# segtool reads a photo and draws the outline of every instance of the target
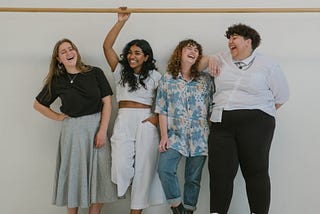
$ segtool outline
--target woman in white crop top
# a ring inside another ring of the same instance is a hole
[[[113,47],[117,37],[130,15],[129,13],[118,13],[118,20],[108,33],[105,39],[103,46],[105,56],[108,63],[111,68],[116,84],[116,96],[118,103],[119,111],[115,123],[111,139],[112,153],[112,181],[117,184],[118,196],[123,197],[127,191],[128,187],[132,184],[131,193],[131,214],[140,214],[144,208],[154,205],[162,204],[166,201],[156,169],[158,158],[158,152],[157,148],[159,141],[159,135],[157,127],[158,121],[158,116],[153,116],[151,111],[153,102],[155,98],[158,82],[162,75],[156,71],[155,61],[153,58],[153,52],[148,42],[142,39],[137,39],[130,42],[125,46],[122,53],[119,58]]]

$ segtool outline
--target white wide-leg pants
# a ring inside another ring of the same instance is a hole
[[[112,166],[111,171],[112,181],[117,184],[118,196],[120,197],[124,195],[132,182],[131,199],[131,209],[143,209],[152,205],[162,204],[166,202],[164,194],[157,171],[159,134],[157,128],[149,122],[142,123],[142,121],[151,116],[150,109],[120,108],[118,114],[111,139],[112,155]]]

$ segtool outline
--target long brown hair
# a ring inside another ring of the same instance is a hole
[[[54,77],[58,77],[66,73],[66,70],[63,64],[58,61],[57,59],[60,45],[66,42],[70,44],[72,47],[77,53],[77,57],[76,68],[81,72],[79,73],[91,71],[92,67],[90,66],[85,64],[81,61],[81,57],[79,53],[78,49],[74,43],[70,40],[65,38],[60,40],[55,44],[55,45],[53,50],[50,64],[49,71],[45,79],[44,87],[47,87],[48,91],[48,95],[47,98],[50,99],[51,95],[51,89],[52,81]]]
[[[200,59],[202,58],[202,46],[194,40],[192,39],[187,39],[185,40],[179,42],[179,43],[176,47],[171,56],[167,67],[167,71],[172,74],[173,78],[175,78],[176,79],[178,75],[181,70],[181,63],[182,49],[185,47],[189,46],[189,45],[197,47],[198,51],[199,51],[199,55],[194,64],[192,65],[191,70],[191,77],[193,78],[197,78],[199,75],[198,67]]]

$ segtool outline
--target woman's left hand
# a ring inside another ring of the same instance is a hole
[[[101,148],[105,145],[107,141],[106,136],[107,138],[107,132],[105,131],[101,131],[99,130],[96,135],[95,138],[95,144],[96,148]]]

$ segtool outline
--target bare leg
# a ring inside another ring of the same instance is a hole
[[[78,208],[77,207],[75,208],[67,208],[68,212],[68,214],[77,214],[78,212]]]
[[[100,212],[102,208],[103,204],[101,203],[94,203],[96,204],[92,204],[89,209],[89,214],[100,214]]]
[[[130,214],[141,214],[142,213],[142,209],[138,210],[132,209],[130,210]]]

